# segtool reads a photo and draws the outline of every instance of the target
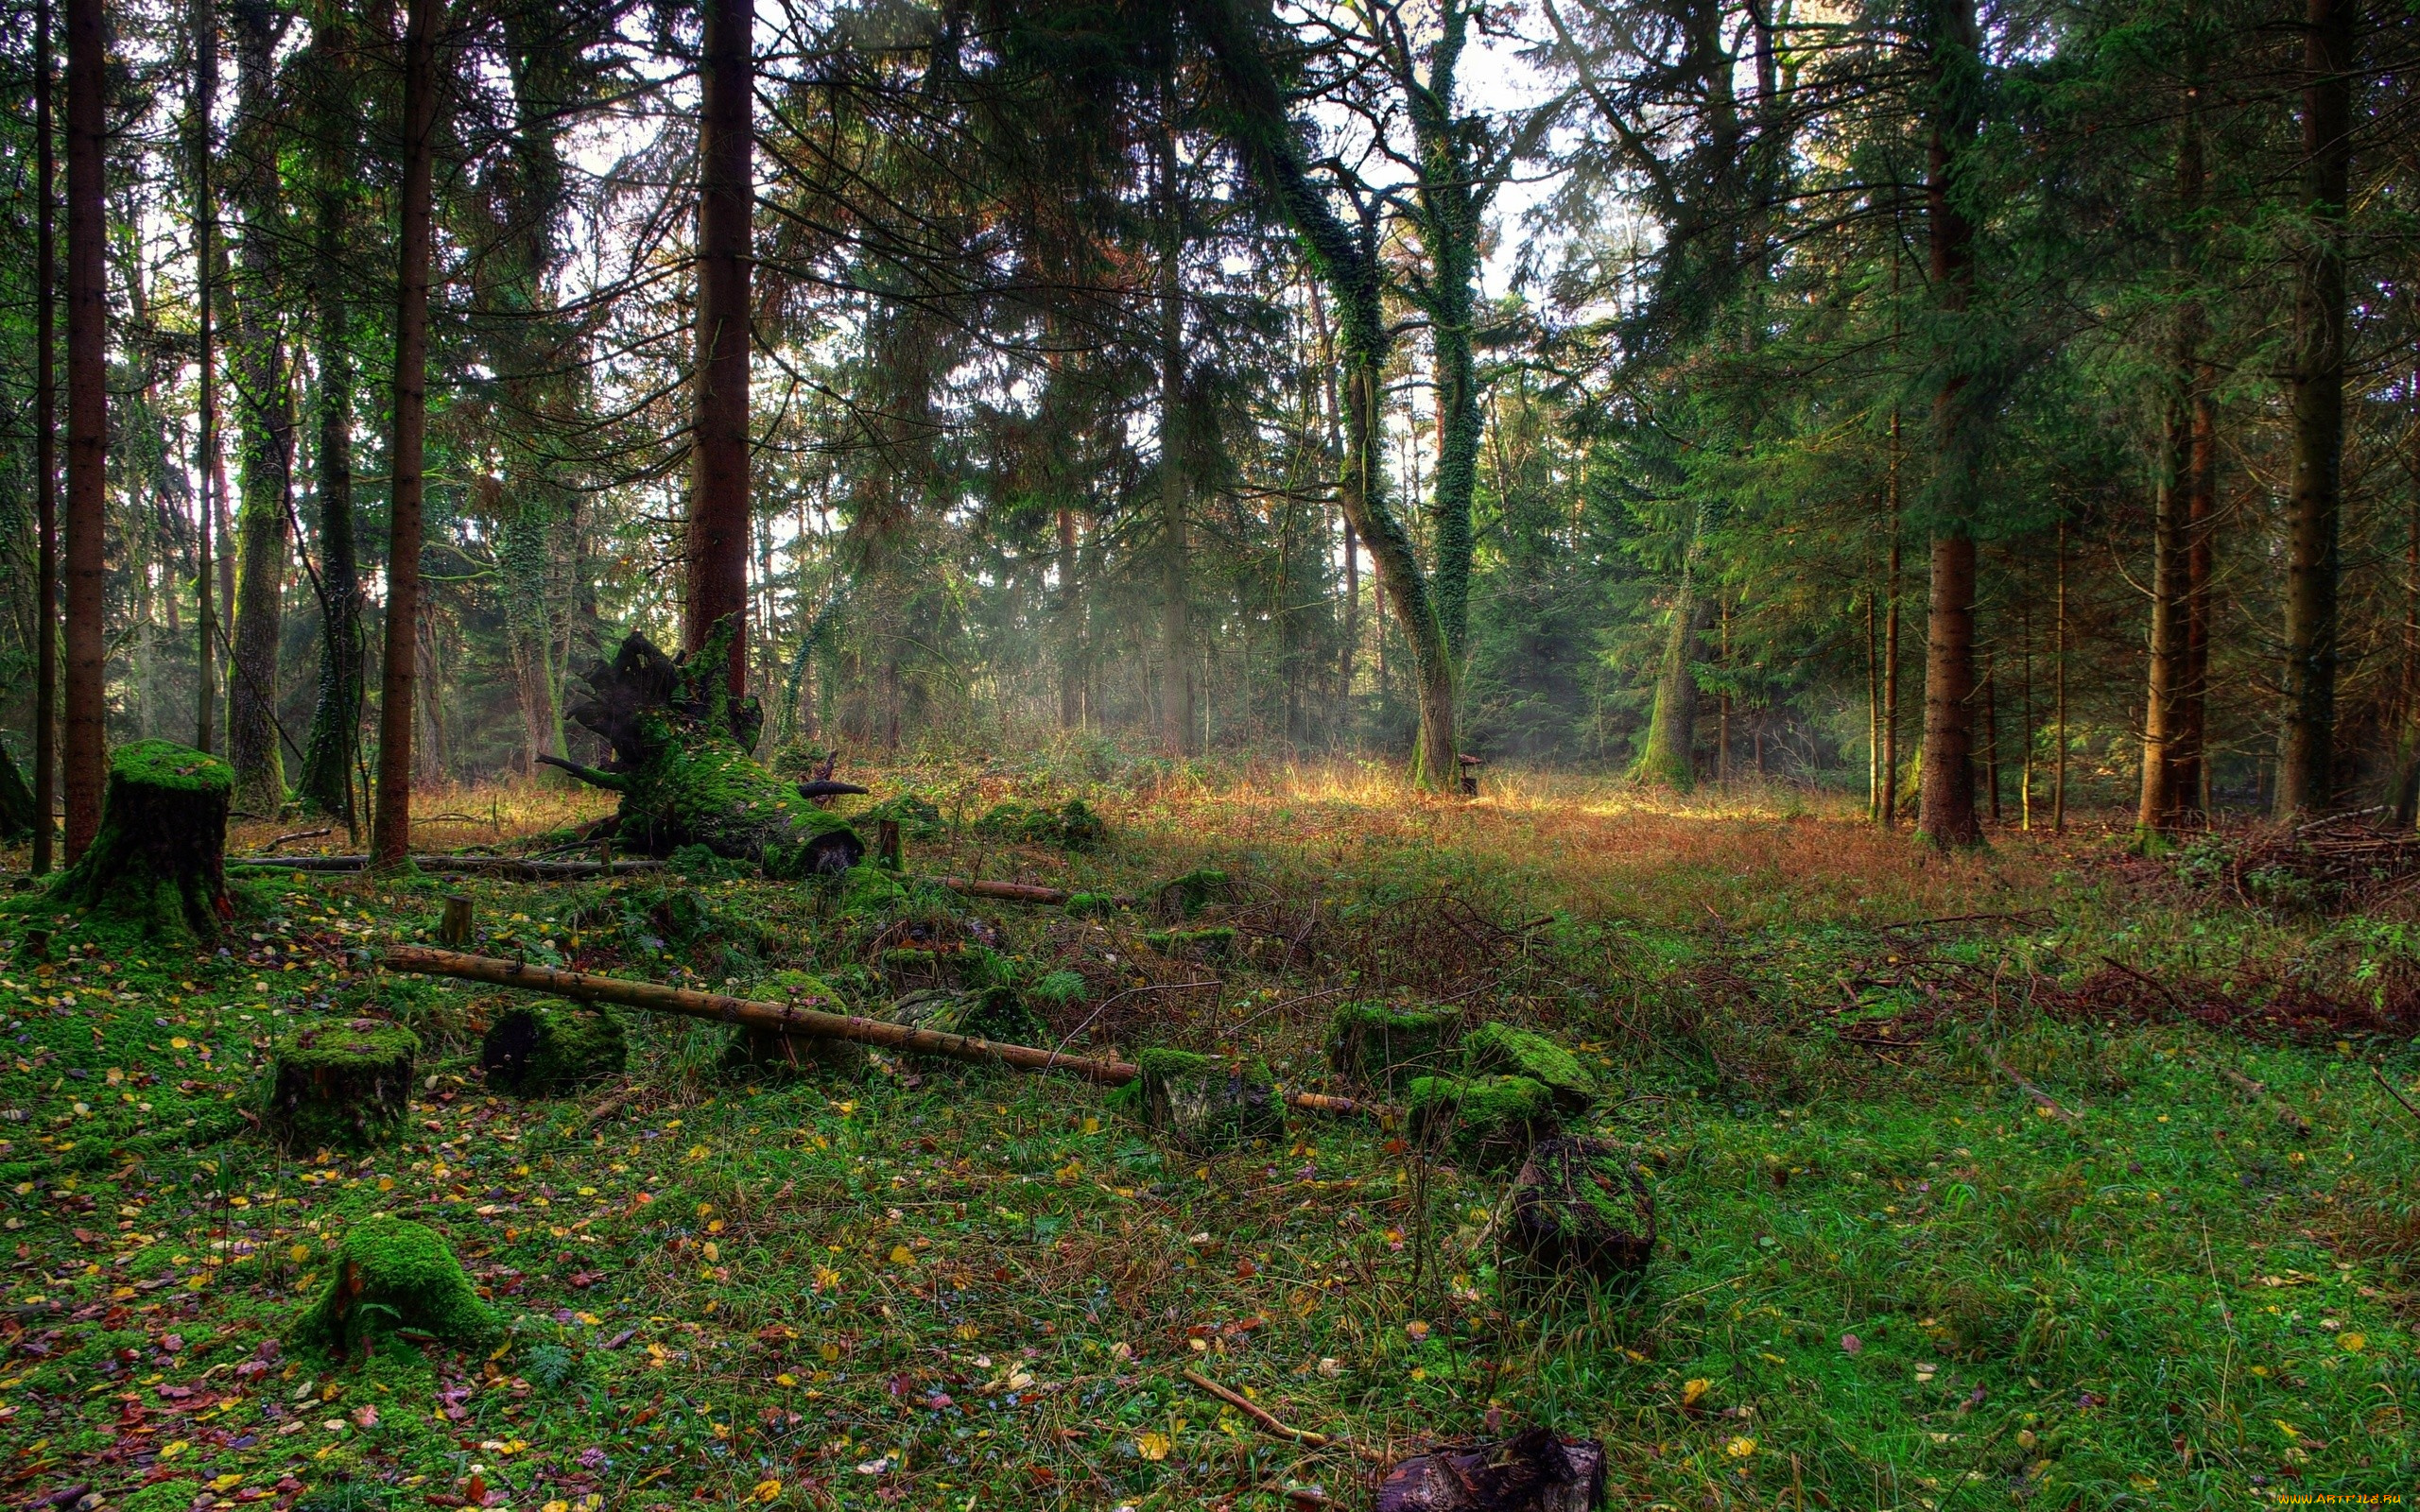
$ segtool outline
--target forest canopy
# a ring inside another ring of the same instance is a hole
[[[632,633],[692,650],[729,618],[734,689],[762,701],[754,754],[803,772],[831,749],[1095,741],[1107,761],[1275,749],[1373,752],[1444,786],[1461,758],[1603,767],[1678,788],[1754,775],[1853,789],[1942,842],[2118,802],[2162,832],[2211,812],[2388,804],[2409,823],[2420,782],[2420,344],[2412,290],[2411,16],[2346,0],[2265,9],[2226,0],[1831,6],[1788,0],[1370,4],[704,5],[78,0],[13,10],[0,46],[9,182],[0,260],[0,734],[76,820],[106,745],[167,736],[230,758],[239,816],[299,802],[366,828],[382,760],[424,786],[605,757],[576,719],[580,671]]]

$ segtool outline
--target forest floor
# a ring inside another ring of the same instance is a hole
[[[1132,892],[1203,864],[1236,879],[1235,956],[1215,965],[1160,954],[1145,916],[984,903],[1006,954],[1084,977],[1083,1000],[1046,1010],[1070,1049],[1232,1046],[1265,1053],[1288,1085],[1326,1086],[1325,1024],[1346,998],[1446,1003],[1545,1029],[1583,1054],[1612,1092],[1588,1123],[1640,1153],[1660,1217],[1654,1260],[1633,1283],[1548,1285],[1501,1265],[1490,1225],[1507,1180],[1368,1119],[1296,1117],[1285,1140],[1203,1159],[1163,1145],[1080,1082],[877,1056],[861,1074],[748,1079],[724,1072],[721,1027],[631,1013],[630,1074],[568,1099],[520,1103],[482,1089],[478,1033],[507,994],[371,971],[380,944],[428,937],[448,892],[475,898],[483,952],[742,991],[783,970],[816,970],[863,1009],[906,986],[812,887],[674,874],[548,885],[251,873],[224,951],[82,950],[67,919],[42,962],[17,947],[28,919],[0,917],[0,1491],[11,1506],[229,1507],[515,1506],[1283,1507],[1290,1486],[1362,1506],[1380,1464],[1422,1447],[1540,1423],[1605,1441],[1615,1507],[2231,1507],[2313,1493],[2420,1491],[2420,935],[2403,905],[2350,916],[2255,905],[2210,848],[2145,862],[2112,833],[1998,834],[1982,853],[1948,859],[1790,794],[1653,809],[1610,782],[1496,773],[1480,802],[1411,801],[1373,771],[1280,767],[1220,782],[1132,787],[1031,767],[897,766],[860,780],[931,799],[942,833],[909,842],[908,868]],[[350,1362],[284,1345],[345,1228],[380,1211],[443,1231],[508,1327],[492,1354],[394,1340]],[[272,1148],[249,1114],[268,1040],[296,1020],[378,1006],[424,1038],[405,1143],[358,1159]],[[422,848],[501,845],[599,810],[585,795],[486,790],[437,799]],[[997,801],[1083,796],[1110,821],[1111,843],[1088,855],[988,838],[976,820]],[[1184,1380],[1191,1368],[1337,1444],[1286,1442]],[[293,824],[241,826],[230,850],[252,850]]]

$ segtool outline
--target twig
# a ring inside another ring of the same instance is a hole
[[[2221,1067],[2219,1071],[2221,1077],[2247,1096],[2267,1106],[2301,1138],[2308,1138],[2310,1132],[2309,1124],[2280,1099],[2271,1096],[2267,1086],[2230,1068]]]
[[[1989,1064],[2023,1091],[2035,1104],[2055,1115],[2073,1121],[2082,1122],[2079,1114],[2066,1108],[2048,1094],[2015,1073],[1991,1048],[1983,1047],[1982,1053]]]
[[[286,842],[326,836],[333,833],[333,826],[324,826],[320,828],[280,835],[268,842],[267,850],[273,850]]]
[[[1247,1415],[1268,1431],[1278,1436],[1315,1448],[1326,1447],[1332,1442],[1328,1436],[1315,1432],[1290,1427],[1245,1397],[1210,1380],[1191,1368],[1182,1371],[1185,1380]]]
[[[2420,1108],[2415,1108],[2411,1103],[2381,1074],[2376,1066],[2372,1065],[2369,1069],[2375,1078],[2404,1109],[2417,1121],[2420,1121]]]

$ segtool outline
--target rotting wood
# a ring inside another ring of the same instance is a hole
[[[1066,890],[1046,885],[941,876],[931,879],[941,885],[968,896],[1055,905],[1065,903],[1071,895]]]
[[[1061,1052],[816,1010],[427,947],[395,946],[385,951],[380,963],[389,971],[489,983],[588,1002],[605,1002],[724,1022],[769,1032],[837,1040],[1037,1072],[1062,1072],[1106,1086],[1121,1086],[1140,1075],[1133,1063],[1064,1055]],[[1339,1115],[1369,1114],[1387,1119],[1393,1109],[1349,1097],[1291,1091],[1284,1094],[1288,1105],[1304,1110]]]
[[[2299,1138],[2308,1138],[2311,1131],[2309,1124],[2297,1111],[2271,1093],[2267,1085],[2232,1069],[2221,1067],[2218,1070],[2222,1078],[2249,1098],[2265,1106]]]
[[[1240,1411],[1273,1435],[1313,1448],[1327,1447],[1332,1441],[1329,1436],[1313,1431],[1291,1427],[1242,1395],[1214,1382],[1188,1367],[1182,1372],[1184,1380]]]
[[[2075,1122],[2081,1122],[2081,1115],[2066,1108],[2050,1095],[2014,1072],[1992,1050],[1984,1048],[1982,1054],[1989,1064],[2021,1090],[2039,1108],[2051,1114]]]

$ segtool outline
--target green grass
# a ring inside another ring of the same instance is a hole
[[[1265,1056],[1288,1085],[1322,1086],[1328,1012],[1345,998],[1456,1004],[1556,1035],[1609,1092],[1587,1125],[1639,1151],[1659,1204],[1656,1258],[1635,1283],[1551,1283],[1499,1266],[1493,1222],[1507,1181],[1372,1121],[1294,1119],[1286,1139],[1205,1158],[1160,1145],[1082,1083],[877,1056],[864,1073],[730,1074],[717,1026],[634,1019],[629,1078],[536,1104],[488,1096],[476,1081],[477,1035],[504,993],[364,974],[358,951],[435,926],[441,887],[329,878],[255,882],[229,956],[80,955],[70,919],[43,963],[1,967],[0,1185],[11,1266],[0,1318],[0,1483],[20,1496],[82,1483],[135,1505],[325,1498],[408,1507],[482,1492],[519,1507],[732,1505],[1278,1507],[1287,1483],[1316,1480],[1349,1503],[1381,1454],[1537,1420],[1607,1440],[1616,1506],[2232,1507],[2282,1493],[2411,1490],[2420,1127],[2378,1084],[2420,1075],[2411,1043],[2378,1031],[2203,1027],[2110,972],[2111,955],[2196,995],[2297,980],[2344,1004],[2402,1002],[2403,925],[2271,918],[2095,847],[2006,838],[1983,860],[1945,864],[1833,819],[1573,811],[1568,788],[1472,811],[1274,782],[1212,791],[1081,792],[1113,826],[1106,850],[1073,855],[959,830],[911,848],[911,869],[1028,877],[1127,896],[1203,863],[1236,881],[1205,925],[1237,932],[1226,961],[1172,960],[1149,949],[1150,915],[986,906],[1023,981],[1076,975],[1035,1005],[1075,1048],[1234,1050]],[[810,971],[859,1010],[882,1002],[881,935],[795,885],[471,884],[490,952],[720,987]],[[425,1042],[401,1143],[359,1159],[280,1156],[243,1114],[269,1038],[314,1015],[397,1015]],[[410,1217],[444,1234],[507,1330],[493,1353],[392,1337],[365,1358],[334,1359],[289,1342],[347,1230],[372,1211]],[[927,772],[924,791],[946,816],[1078,790]],[[1184,1382],[1191,1367],[1347,1446],[1299,1450]],[[1962,912],[2017,916],[1900,930],[1884,923]]]

